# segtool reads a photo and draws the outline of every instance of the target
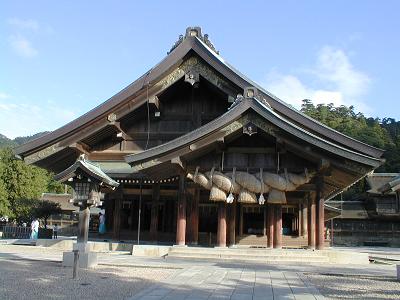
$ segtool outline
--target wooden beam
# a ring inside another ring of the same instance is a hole
[[[208,137],[196,142],[191,144],[189,147],[190,150],[193,151],[200,149],[214,143],[223,143],[225,134],[224,132],[219,132],[218,134],[212,135]]]
[[[79,153],[82,154],[89,155],[90,151],[90,147],[84,143],[82,142],[76,142],[72,144],[68,147],[75,150]]]
[[[182,167],[182,170],[185,170],[186,168],[186,163],[183,162],[181,158],[182,157],[175,157],[171,159],[171,163],[174,164],[178,165],[181,169]]]
[[[160,109],[160,104],[159,99],[156,95],[152,95],[154,96],[149,97],[149,104],[155,107],[155,108],[158,112]]]
[[[295,190],[297,191],[315,191],[316,187],[316,185],[311,183],[307,183],[309,184],[304,184],[300,186]]]
[[[274,154],[275,152],[275,147],[250,147],[252,148],[246,147],[227,147],[226,152],[229,153],[236,153],[255,154]]]
[[[123,190],[123,194],[130,195],[139,195],[140,193],[140,189],[136,188],[124,188]],[[160,195],[163,196],[167,196],[176,197],[178,193],[176,190],[171,190],[161,189],[160,191]],[[152,194],[152,190],[150,189],[143,189],[142,191],[142,195],[151,196]]]
[[[25,163],[29,164],[33,164],[54,154],[66,148],[66,147],[60,145],[60,143],[55,143],[57,144],[52,145],[34,153],[30,155],[24,157],[24,159]]]

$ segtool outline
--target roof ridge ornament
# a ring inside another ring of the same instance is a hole
[[[238,94],[236,97],[236,98],[229,108],[227,109],[229,110],[231,109],[240,103],[245,99],[243,96],[244,95]]]
[[[245,100],[253,99],[257,101],[270,109],[272,109],[270,105],[264,96],[259,91],[256,87],[251,86],[249,87],[244,88],[244,95],[238,94],[236,98],[232,104],[228,109],[229,110],[236,106],[237,105],[241,102]]]
[[[219,55],[219,51],[218,51],[210,40],[208,34],[203,35],[201,31],[201,27],[196,26],[194,27],[187,27],[185,35],[179,35],[178,39],[167,53],[168,54],[169,54],[183,42],[183,40],[189,37],[196,37],[200,39],[202,41],[214,52]]]
[[[265,97],[256,87],[251,86],[249,87],[244,88],[244,97],[248,99],[254,99],[269,108],[272,109],[269,103]]]

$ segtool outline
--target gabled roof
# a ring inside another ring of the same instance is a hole
[[[379,188],[378,187],[378,191],[384,194],[390,193],[393,192],[397,192],[400,188],[400,175],[399,175]]]
[[[400,174],[398,173],[374,173],[370,175],[366,177],[366,179],[370,187],[370,188],[367,192],[371,194],[378,194],[394,192],[397,188],[395,187],[400,188]]]
[[[324,139],[312,133],[297,125],[290,120],[277,113],[265,102],[254,97],[248,98],[240,97],[226,113],[197,129],[166,143],[139,153],[125,156],[125,160],[131,165],[136,166],[144,162],[153,161],[153,165],[156,164],[159,157],[168,155],[176,152],[180,150],[181,155],[191,152],[190,145],[220,130],[237,119],[248,111],[253,111],[270,123],[289,134],[298,138],[309,144],[313,145],[334,155],[340,156],[359,163],[375,168],[382,164],[382,160],[374,157],[359,153]]]
[[[287,119],[297,124],[301,124],[303,128],[324,138],[360,153],[377,158],[382,156],[383,150],[371,146],[356,140],[334,130],[311,118],[302,113],[262,88],[242,74],[223,59],[209,42],[208,37],[202,35],[199,28],[189,28],[186,33],[166,57],[158,64],[147,72],[141,77],[102,104],[80,117],[60,128],[48,134],[16,148],[15,153],[23,157],[52,145],[59,141],[76,133],[86,126],[93,124],[102,119],[106,120],[107,115],[111,113],[117,108],[129,101],[140,101],[134,98],[143,92],[147,86],[151,86],[163,77],[174,67],[180,64],[185,58],[189,52],[194,52],[213,68],[232,82],[239,87],[243,89],[249,86],[255,86],[261,91],[273,110]],[[197,30],[197,34],[191,33]]]
[[[102,171],[100,167],[85,159],[83,155],[78,158],[76,162],[68,168],[55,176],[54,179],[63,182],[67,181],[69,178],[76,177],[78,170],[80,170],[99,181],[101,183],[108,187],[115,188],[119,186],[119,183],[115,181]]]

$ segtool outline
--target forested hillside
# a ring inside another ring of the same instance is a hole
[[[15,147],[23,144],[39,137],[48,133],[49,132],[39,132],[41,133],[37,133],[31,136],[16,137],[15,139],[11,139],[2,134],[0,134],[0,148],[11,147]]]
[[[400,172],[400,122],[392,118],[385,118],[383,119],[367,117],[360,112],[356,113],[353,107],[340,106],[336,107],[331,104],[326,105],[322,104],[315,105],[309,100],[303,100],[301,111],[315,119],[332,128],[349,136],[371,145],[385,150],[384,156],[386,163],[375,172]]]

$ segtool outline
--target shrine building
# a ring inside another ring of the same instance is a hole
[[[342,134],[307,116],[270,93],[245,76],[224,60],[200,27],[189,27],[168,52],[166,57],[137,80],[103,103],[75,120],[48,134],[16,148],[15,153],[27,163],[36,165],[57,174],[63,174],[79,160],[119,183],[116,189],[104,189],[102,207],[105,211],[107,237],[117,240],[136,240],[140,231],[140,240],[162,244],[218,246],[244,245],[277,248],[295,246],[323,249],[325,242],[325,227],[328,220],[340,214],[340,210],[329,205],[330,200],[381,165],[383,151]]]

